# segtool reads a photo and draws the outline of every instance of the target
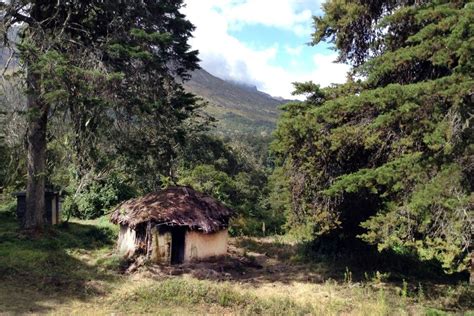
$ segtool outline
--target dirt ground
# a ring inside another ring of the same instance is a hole
[[[124,272],[157,279],[168,276],[175,276],[179,275],[192,277],[200,280],[223,281],[237,282],[243,284],[248,284],[256,286],[260,283],[277,282],[283,283],[300,282],[322,283],[326,280],[322,274],[311,270],[308,265],[295,263],[288,260],[294,251],[292,245],[287,245],[280,247],[274,245],[274,241],[270,238],[231,238],[229,244],[227,256],[215,258],[211,258],[205,261],[180,264],[171,266],[165,265],[147,265],[140,267],[133,264]]]

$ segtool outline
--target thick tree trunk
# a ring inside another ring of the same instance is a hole
[[[46,149],[47,143],[46,137],[48,106],[38,98],[39,88],[38,83],[39,79],[37,75],[29,73],[27,77],[28,93],[27,105],[28,111],[28,127],[27,136],[28,168],[26,198],[26,210],[21,227],[26,230],[41,230],[44,224],[45,206]]]

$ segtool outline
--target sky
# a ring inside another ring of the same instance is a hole
[[[313,31],[312,16],[321,14],[321,0],[185,0],[185,7],[181,10],[196,27],[190,42],[193,49],[199,49],[200,65],[212,74],[223,79],[232,80],[254,85],[260,90],[273,96],[294,99],[292,82],[312,81],[323,86],[344,82],[349,68],[347,65],[333,63],[337,55],[330,44],[324,43],[314,46],[308,45]]]

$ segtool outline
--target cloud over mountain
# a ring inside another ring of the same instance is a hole
[[[332,63],[337,56],[327,49],[323,51],[308,47],[304,44],[310,41],[310,37],[312,30],[312,15],[318,14],[320,5],[319,1],[295,0],[277,0],[273,1],[251,0],[188,0],[183,11],[196,27],[191,45],[200,51],[201,65],[211,73],[222,78],[256,85],[259,89],[272,95],[291,98],[292,82],[312,80],[325,86],[331,83],[340,83],[344,81],[348,69],[348,65],[339,65]],[[275,40],[265,45],[253,43],[238,37],[235,32],[259,32],[263,30],[275,33]],[[296,45],[287,43],[278,37],[278,32],[292,35]],[[304,50],[308,56],[305,60],[300,54]]]

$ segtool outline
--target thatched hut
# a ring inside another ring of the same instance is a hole
[[[155,262],[169,264],[180,263],[210,257],[223,255],[227,253],[228,223],[233,211],[208,195],[196,191],[188,187],[170,187],[168,189],[124,202],[115,209],[111,217],[112,222],[120,225],[120,230],[118,242],[118,250],[124,257],[131,257],[137,255],[144,255]]]

